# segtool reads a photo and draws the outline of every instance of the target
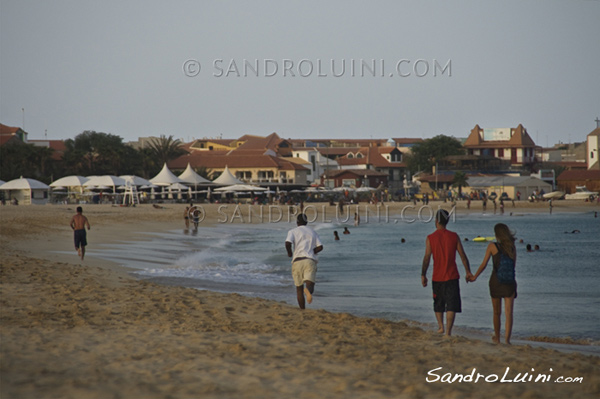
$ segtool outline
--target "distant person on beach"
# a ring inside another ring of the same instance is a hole
[[[194,207],[190,208],[190,211],[192,215],[194,230],[198,231],[198,226],[200,221],[200,217],[202,216],[201,212],[196,206],[192,206]]]
[[[344,234],[351,234],[347,227],[344,227],[343,235]]]
[[[86,233],[85,226],[90,231],[90,224],[86,216],[82,215],[82,207],[80,206],[76,208],[77,213],[73,216],[70,222],[70,226],[74,231],[74,240],[75,248],[82,260],[84,259],[85,253],[85,248],[87,245]]]
[[[188,227],[189,228],[190,209],[190,207],[188,206],[186,206],[183,217],[184,217],[184,222],[187,230]]]
[[[457,251],[466,270],[467,282],[472,276],[469,261],[461,243],[459,236],[446,228],[450,216],[446,210],[441,209],[437,211],[435,223],[436,231],[427,236],[425,254],[423,259],[421,280],[423,288],[427,286],[428,280],[426,276],[432,254],[433,256],[433,265],[432,284],[434,304],[434,311],[439,327],[438,332],[450,337],[456,313],[462,312],[459,283],[460,277],[455,259]],[[444,312],[447,313],[446,329],[444,329]]]
[[[359,226],[360,222],[360,218],[359,211],[357,210],[354,217],[354,226]]]
[[[513,324],[513,316],[514,300],[517,296],[517,285],[514,275],[514,271],[517,257],[514,243],[515,239],[508,226],[502,223],[495,224],[494,230],[497,242],[488,245],[483,261],[475,274],[469,281],[474,282],[485,269],[491,256],[493,260],[493,268],[489,283],[489,287],[493,310],[493,315],[494,335],[492,339],[494,343],[500,343],[500,337],[502,306],[502,298],[504,301],[506,318],[505,329],[505,338],[506,344],[510,344]]]
[[[305,294],[307,303],[312,303],[312,296],[315,287],[318,259],[316,255],[324,249],[318,234],[314,230],[307,226],[308,221],[306,215],[302,213],[297,216],[297,227],[288,232],[285,244],[288,256],[292,258],[292,274],[296,288],[297,295],[297,299],[300,309],[305,309]]]

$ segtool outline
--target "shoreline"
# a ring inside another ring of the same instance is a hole
[[[94,235],[92,246],[103,246],[121,242],[125,236],[130,241],[145,241],[145,235],[183,229],[183,219],[174,211],[184,209],[185,204],[170,204],[159,210],[146,206],[143,217],[137,214],[134,218],[139,224],[119,224],[118,234],[108,227],[112,223],[122,221],[113,219],[101,220],[100,229],[88,232]],[[208,211],[198,227],[208,229],[222,224],[231,225],[241,224],[246,226],[259,224],[288,223],[292,226],[294,217],[290,216],[290,223],[286,220],[266,221],[257,218],[256,204],[252,206],[253,210],[249,209],[247,204],[198,204],[204,207],[203,211]],[[19,242],[13,241],[11,246],[40,259],[62,261],[67,257],[75,263],[81,263],[71,248],[71,230],[62,226],[54,226],[61,230],[68,231],[66,239],[54,234],[51,238],[45,238],[45,242],[36,241],[35,247],[29,247],[27,241]],[[585,339],[574,339],[570,337],[536,336],[512,338],[521,344],[534,343],[550,349],[556,348],[573,351],[582,346],[598,347],[598,350],[581,351],[600,356],[600,341]],[[405,223],[404,218],[413,220],[417,213],[401,215],[402,209],[409,205],[413,211],[412,203],[398,202],[385,204],[396,214],[389,212],[378,214],[377,206],[364,203],[348,205],[355,209],[359,209],[367,214],[371,213],[372,218],[368,221],[362,219],[361,223]],[[119,273],[125,274],[129,278],[140,281],[151,281],[161,285],[180,286],[167,278],[138,276],[134,273],[139,270],[132,266],[125,266],[96,255],[90,250],[85,260],[85,265],[103,268]],[[130,212],[133,208],[110,205],[87,205],[85,214],[91,213],[93,218],[105,216],[111,211],[120,213]],[[585,213],[597,211],[600,207],[596,204],[576,204],[570,201],[556,213]],[[541,214],[545,209],[542,202],[536,203],[526,202],[524,207],[519,207],[523,212],[505,217],[515,217],[530,214]],[[457,205],[455,211],[462,218],[486,214],[480,207],[469,210]],[[485,334],[465,326],[455,326],[464,331],[464,336],[485,341]],[[413,320],[404,319],[400,321],[416,325],[422,325],[433,330],[437,328],[434,322],[424,323]],[[343,223],[352,224],[353,220],[337,219],[324,215],[325,222]],[[58,205],[61,213],[74,212],[76,205]],[[330,205],[325,203],[315,203],[314,209],[323,209],[335,214]],[[429,206],[435,211],[440,206],[447,209],[452,204],[436,201]],[[203,286],[199,289],[211,291],[208,287]],[[252,215],[252,223],[248,222],[248,215]],[[276,206],[284,210],[290,206]],[[241,209],[246,209],[247,214],[241,214]],[[430,219],[430,215],[425,215],[424,220]],[[99,212],[93,207],[100,206]]]
[[[2,248],[2,288],[1,395],[14,398],[37,396],[73,398],[127,397],[203,397],[218,398],[241,397],[279,397],[290,394],[312,397],[337,398],[352,396],[375,398],[456,395],[473,398],[524,395],[595,397],[599,387],[600,356],[561,352],[529,342],[510,346],[493,344],[462,336],[447,339],[406,322],[394,322],[320,310],[299,311],[294,306],[264,299],[156,284],[132,277],[129,269],[108,261],[91,257],[80,263],[72,246],[72,233],[67,224],[76,205],[50,205],[0,209]],[[173,204],[159,210],[151,207],[126,208],[84,204],[84,214],[91,218],[90,245],[140,239],[134,233],[183,228],[182,211],[185,205]],[[441,366],[447,371],[465,373],[474,368],[481,372],[501,374],[506,366],[519,372],[555,370],[555,375],[583,376],[584,384],[450,384],[426,382],[427,372]],[[214,215],[201,226],[219,223]],[[493,358],[503,366],[490,366],[489,358]],[[585,212],[599,208],[583,207]]]

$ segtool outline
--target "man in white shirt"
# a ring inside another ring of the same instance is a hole
[[[296,288],[298,304],[301,309],[305,309],[305,294],[306,300],[310,305],[314,290],[317,268],[317,254],[323,250],[323,246],[317,233],[307,226],[307,219],[305,214],[299,214],[297,218],[297,227],[288,232],[285,244],[288,256],[292,258],[292,274]]]

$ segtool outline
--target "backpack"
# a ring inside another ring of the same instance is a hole
[[[515,261],[507,255],[500,251],[499,245],[497,245],[500,256],[500,261],[498,265],[497,272],[497,278],[501,284],[511,284],[515,282]]]

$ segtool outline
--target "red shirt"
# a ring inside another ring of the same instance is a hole
[[[455,259],[456,255],[458,240],[458,236],[457,234],[446,229],[437,230],[428,236],[434,261],[433,270],[432,281],[440,282],[458,279],[460,278]]]

